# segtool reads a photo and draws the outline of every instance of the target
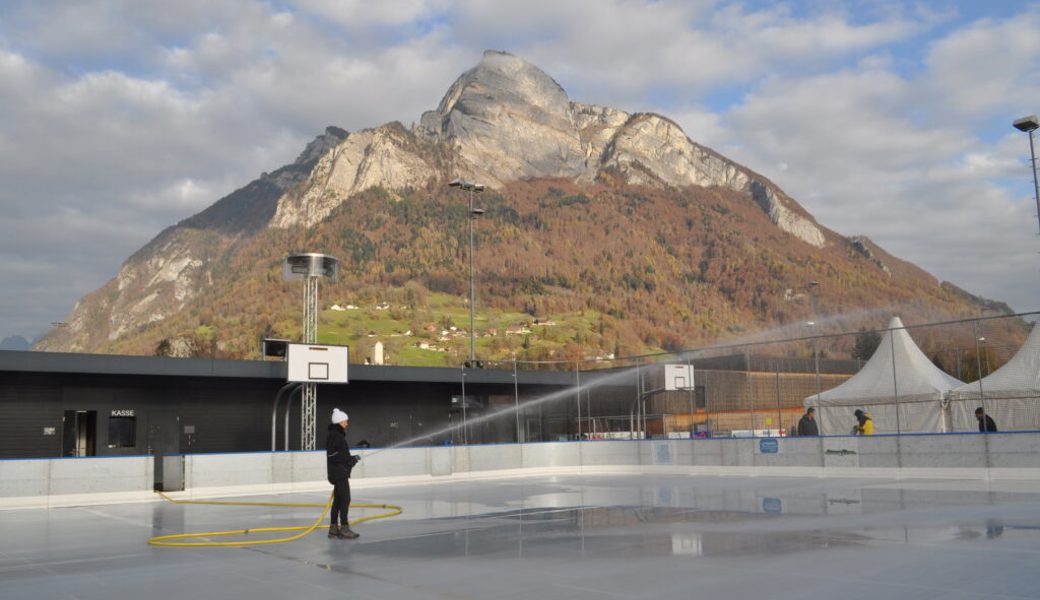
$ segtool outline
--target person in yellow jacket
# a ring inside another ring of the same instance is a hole
[[[874,432],[874,427],[871,415],[867,412],[860,409],[857,409],[854,413],[857,420],[857,424],[853,429],[853,435],[872,435]]]

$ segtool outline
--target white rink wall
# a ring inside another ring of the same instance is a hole
[[[153,496],[154,457],[86,457],[82,458],[39,459],[18,459],[0,460],[0,508],[17,507],[48,507],[53,505],[53,499],[60,499],[59,505],[95,504],[98,498],[106,498],[112,502],[138,501]]]
[[[1016,479],[1040,480],[1040,432],[1017,433],[922,435],[854,437],[556,442],[544,443],[354,450],[364,458],[354,469],[351,486],[358,488],[379,485],[410,484],[458,478],[496,477],[523,474],[578,474],[638,472],[643,471],[742,476],[840,476],[897,478]],[[154,456],[123,457],[0,460],[0,508],[49,507],[153,500]],[[186,498],[327,490],[324,451],[185,455],[183,461],[185,490],[171,495]]]

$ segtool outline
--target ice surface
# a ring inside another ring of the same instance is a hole
[[[322,530],[293,543],[245,548],[159,549],[145,544],[150,536],[184,532],[305,524],[315,518],[315,509],[295,508],[188,506],[164,503],[0,511],[0,597],[7,599],[111,599],[165,596],[230,599],[409,598],[770,598],[1040,598],[1040,483],[1030,482],[933,481],[818,478],[755,478],[633,474],[629,475],[531,476],[354,490],[355,502],[385,502],[404,506],[403,516],[358,525],[359,541],[329,540]],[[322,502],[323,495],[311,493],[255,498],[283,502]]]

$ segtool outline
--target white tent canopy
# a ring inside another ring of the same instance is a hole
[[[951,392],[949,405],[951,426],[954,431],[978,431],[978,424],[973,411],[981,405],[996,422],[999,430],[1040,429],[1040,416],[1037,405],[1040,401],[1040,326],[1034,325],[1033,329],[1020,349],[1006,364],[983,379],[957,387]]]
[[[893,317],[875,352],[858,373],[837,387],[807,398],[802,402],[805,407],[816,407],[821,434],[830,435],[848,434],[856,423],[853,413],[856,408],[861,408],[872,415],[876,433],[940,432],[945,430],[942,406],[943,397],[947,392],[963,383],[935,366],[918,347],[907,332],[899,317]]]

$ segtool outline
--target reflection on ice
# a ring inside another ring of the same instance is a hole
[[[504,557],[584,557],[619,559],[628,556],[653,557],[668,556],[701,557],[776,556],[841,548],[922,545],[993,540],[1009,528],[1005,520],[987,516],[986,507],[1036,502],[1038,495],[967,488],[956,494],[923,486],[873,485],[856,482],[798,481],[773,481],[761,484],[707,478],[663,477],[630,479],[631,486],[620,486],[590,477],[578,481],[544,483],[509,488],[513,498],[503,507],[469,505],[475,512],[449,515],[425,514],[431,529],[424,536],[371,543],[367,551],[395,555],[439,555],[491,560]],[[1030,508],[1029,517],[1019,521],[1022,532],[1040,524],[1040,514]],[[976,519],[950,521],[950,516],[966,511],[981,515]]]

